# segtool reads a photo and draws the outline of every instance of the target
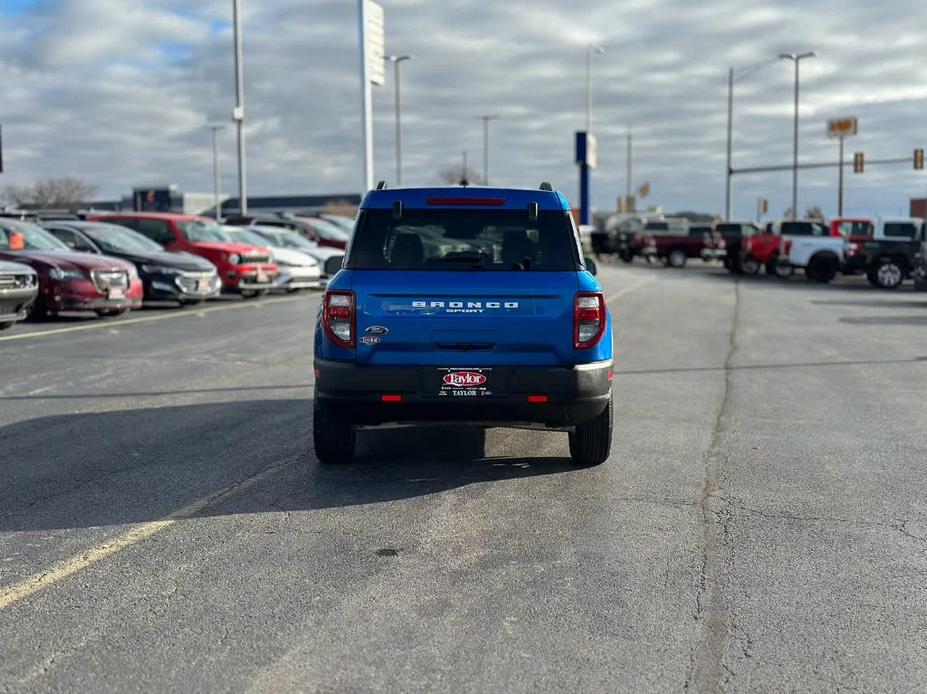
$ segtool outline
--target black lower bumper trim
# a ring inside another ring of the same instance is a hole
[[[611,394],[612,378],[612,361],[599,362],[571,367],[492,367],[493,387],[491,396],[452,398],[437,395],[437,367],[398,367],[368,366],[316,359],[316,397],[322,405],[360,425],[412,422],[460,422],[504,425],[510,423],[538,424],[554,428],[567,428],[592,420],[604,410]],[[400,396],[399,400],[383,401],[383,395]],[[529,396],[543,396],[547,400],[541,401],[536,397],[529,401]]]

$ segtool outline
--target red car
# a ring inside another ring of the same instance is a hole
[[[244,296],[257,296],[271,289],[278,274],[278,268],[269,249],[232,241],[215,221],[205,217],[178,214],[138,212],[134,213],[113,213],[88,217],[89,220],[111,222],[128,227],[158,243],[168,251],[187,252],[206,258],[216,266],[223,285],[223,291],[238,293]]]
[[[142,306],[143,288],[134,264],[104,255],[75,252],[49,233],[34,224],[0,217],[0,259],[21,263],[32,267],[38,275],[39,292],[31,311],[31,316],[39,318],[65,311],[92,311],[102,316],[118,315]]]

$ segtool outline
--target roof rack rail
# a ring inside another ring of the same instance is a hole
[[[539,188],[541,191],[545,191],[552,192],[553,190],[551,183],[545,181],[540,184]]]
[[[384,190],[388,188],[388,183],[384,180],[380,180],[376,185],[376,190]]]

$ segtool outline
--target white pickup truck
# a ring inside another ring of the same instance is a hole
[[[821,283],[827,283],[834,279],[845,263],[845,238],[832,235],[827,225],[817,220],[782,220],[772,223],[771,228],[772,232],[782,237],[781,259],[794,267],[803,268],[808,278]]]

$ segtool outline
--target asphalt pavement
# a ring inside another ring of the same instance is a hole
[[[740,278],[700,264],[683,270],[602,264],[601,276],[617,326],[615,441],[609,462],[583,470],[570,463],[565,434],[507,430],[409,429],[359,433],[360,459],[350,466],[320,467],[311,449],[312,331],[320,295],[220,302],[191,310],[145,310],[105,321],[75,318],[0,333],[0,691],[9,691],[757,691],[918,691],[927,683],[927,298],[911,291],[879,292],[854,279],[820,287],[802,279]]]

